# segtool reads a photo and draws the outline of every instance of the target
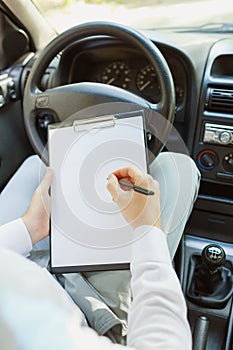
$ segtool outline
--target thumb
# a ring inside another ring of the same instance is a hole
[[[48,191],[48,190],[50,187],[52,183],[53,175],[52,170],[49,166],[48,168],[47,166],[45,176],[43,178],[40,185],[43,192],[44,191]]]
[[[121,189],[117,178],[114,174],[110,174],[108,177],[108,179],[107,188],[112,197],[112,198],[115,203],[118,199],[120,194]]]

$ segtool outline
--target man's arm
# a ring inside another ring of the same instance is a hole
[[[187,311],[185,301],[180,284],[171,262],[167,244],[167,239],[164,233],[160,229],[161,225],[160,220],[160,193],[158,183],[150,176],[133,167],[121,169],[110,175],[107,187],[112,196],[113,200],[117,203],[123,215],[135,230],[135,241],[132,245],[132,258],[131,262],[133,302],[129,314],[129,330],[127,344],[136,349],[151,350],[159,349],[186,350],[191,349],[192,345],[190,329],[187,319]],[[136,193],[132,191],[124,191],[120,186],[118,181],[122,179],[128,181],[134,185],[146,188],[154,191],[155,195],[149,196]]]
[[[129,313],[128,322],[128,335],[127,344],[135,349],[152,350],[160,350],[164,349],[179,350],[191,350],[192,339],[189,325],[187,319],[187,310],[185,301],[180,284],[171,262],[165,234],[159,229],[150,227],[143,226],[136,229],[136,233],[142,235],[142,239],[140,239],[134,244],[131,265],[132,278],[131,282],[133,297],[133,302]]]

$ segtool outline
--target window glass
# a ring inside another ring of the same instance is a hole
[[[139,29],[154,29],[156,28],[202,26],[207,24],[211,26],[216,23],[233,23],[233,0],[182,0],[89,0],[34,0],[34,2],[54,28],[60,32],[74,25],[89,21],[102,20],[117,22]]]

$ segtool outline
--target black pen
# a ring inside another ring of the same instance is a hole
[[[154,195],[154,191],[150,190],[148,190],[144,188],[137,186],[125,181],[121,180],[119,180],[119,184],[128,188],[132,189],[136,192],[146,195]]]

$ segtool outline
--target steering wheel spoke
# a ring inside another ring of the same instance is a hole
[[[77,113],[91,106],[95,106],[101,104],[116,102],[129,103],[136,104],[140,109],[148,108],[148,102],[134,94],[129,92],[126,92],[120,88],[97,83],[75,83],[77,84],[72,84],[49,89],[44,92],[37,95],[35,106],[37,110],[44,109],[49,109],[55,113],[59,121],[63,121],[77,117]]]

